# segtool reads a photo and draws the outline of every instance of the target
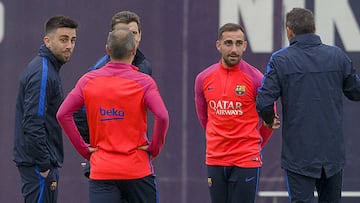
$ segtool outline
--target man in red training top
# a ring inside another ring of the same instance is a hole
[[[222,57],[218,63],[212,65],[197,75],[195,83],[195,97],[196,109],[198,117],[202,126],[206,132],[206,162],[208,169],[208,181],[212,203],[232,203],[234,202],[251,203],[255,202],[261,164],[261,150],[272,134],[272,129],[265,127],[259,117],[256,110],[256,98],[258,89],[261,85],[263,74],[255,68],[242,60],[242,56],[247,47],[247,43],[243,28],[237,24],[229,23],[224,25],[220,29],[216,46]],[[276,120],[272,128],[279,128],[279,121]]]
[[[78,81],[75,87],[68,95],[58,110],[57,119],[76,150],[85,158],[90,160],[91,168],[89,184],[89,195],[91,203],[113,202],[120,202],[124,199],[128,202],[145,203],[155,203],[158,199],[156,183],[152,161],[160,152],[165,140],[169,122],[168,112],[158,91],[157,86],[153,79],[148,75],[138,72],[136,67],[131,64],[136,52],[134,34],[127,29],[117,29],[110,33],[107,42],[106,49],[111,59],[103,68],[89,72]],[[90,147],[84,142],[73,120],[73,114],[79,110],[84,104],[87,111],[87,117],[90,135]],[[154,133],[150,142],[147,135],[146,107],[154,114]]]

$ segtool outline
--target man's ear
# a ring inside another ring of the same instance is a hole
[[[286,29],[287,36],[288,40],[291,40],[295,35],[295,34],[292,29],[287,26]]]
[[[216,47],[219,52],[220,52],[221,43],[218,39],[216,42]]]
[[[107,44],[105,48],[106,50],[106,52],[109,56],[110,54],[110,50]]]
[[[247,44],[248,44],[246,40],[242,43],[244,43],[243,46],[243,51],[245,52],[247,48]]]
[[[131,52],[131,55],[134,56],[136,55],[137,47],[136,49],[136,45]]]
[[[141,40],[141,30],[139,33],[139,44]]]
[[[50,40],[48,36],[44,36],[43,41],[47,48],[48,46],[49,48],[50,42]]]

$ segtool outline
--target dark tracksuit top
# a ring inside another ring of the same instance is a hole
[[[63,149],[62,131],[56,119],[56,114],[59,107],[63,100],[64,96],[59,75],[59,71],[63,63],[56,58],[45,45],[42,45],[37,56],[30,62],[19,79],[19,87],[16,106],[15,130],[13,154],[13,159],[17,166],[38,166],[40,171],[45,171],[50,168],[62,166],[64,154]]]
[[[88,124],[87,122],[85,109],[83,107],[83,109],[74,114],[74,119],[77,126],[80,132],[80,133],[86,142],[89,143],[89,131]],[[150,63],[145,57],[143,53],[138,49],[137,48],[136,54],[132,63],[134,66],[138,67],[139,71],[143,73],[147,74],[151,76],[152,74],[152,67]],[[109,55],[105,55],[97,61],[95,65],[90,68],[89,67],[89,71],[95,70],[100,68],[110,61],[110,57]]]
[[[314,34],[302,34],[291,39],[290,46],[276,52],[272,55],[267,67],[267,71],[257,97],[257,110],[268,124],[272,120],[274,115],[272,107],[274,101],[281,97],[282,109],[282,144],[281,167],[295,173],[314,178],[320,178],[323,168],[327,177],[331,177],[342,169],[345,163],[345,144],[342,125],[343,119],[343,94],[351,100],[360,100],[360,78],[356,73],[348,56],[338,47],[322,44],[320,37]]]

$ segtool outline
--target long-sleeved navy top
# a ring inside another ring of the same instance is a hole
[[[63,146],[62,131],[56,119],[56,114],[58,109],[64,98],[59,71],[63,63],[55,57],[45,45],[42,45],[37,56],[30,62],[19,79],[19,87],[16,106],[15,131],[13,154],[15,163],[19,166],[37,166],[41,172],[54,167],[60,167],[63,162],[64,153]]]
[[[342,94],[351,100],[360,100],[360,79],[352,65],[351,60],[340,48],[323,44],[319,36],[312,34],[303,34],[296,36],[290,40],[290,45],[274,53],[269,62],[262,86],[259,90],[257,98],[257,110],[266,122],[270,124],[274,117],[273,104],[280,96],[282,107],[282,145],[281,166],[285,169],[303,175],[319,179],[323,168],[327,176],[331,176],[341,170],[345,163],[345,144],[342,125],[343,119],[343,107]]]

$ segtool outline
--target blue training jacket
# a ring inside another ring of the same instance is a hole
[[[312,34],[297,35],[290,40],[290,46],[276,52],[272,55],[267,67],[267,71],[263,80],[263,85],[259,90],[257,101],[257,110],[268,124],[274,117],[273,102],[280,97],[282,106],[282,145],[281,166],[285,169],[303,175],[319,179],[323,168],[327,177],[334,175],[342,169],[345,163],[345,144],[342,125],[343,119],[343,95],[352,100],[360,100],[360,80],[349,58],[340,48],[323,44],[319,36]]]
[[[50,168],[62,166],[64,154],[63,146],[62,131],[56,119],[56,114],[58,109],[64,98],[59,72],[63,63],[57,59],[45,45],[42,45],[37,56],[30,62],[19,79],[19,86],[16,107],[14,144],[13,153],[13,159],[17,166],[38,166],[40,171],[45,171]]]

